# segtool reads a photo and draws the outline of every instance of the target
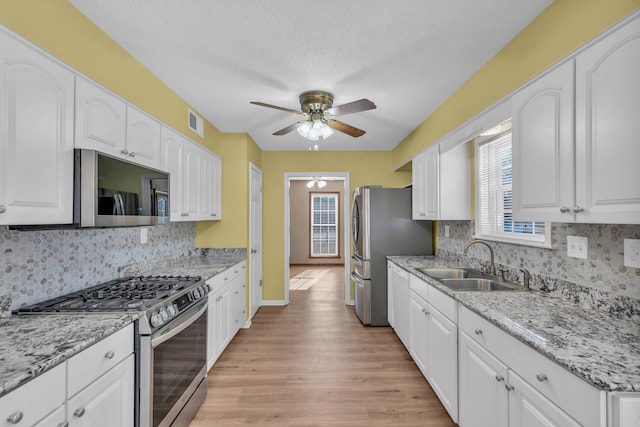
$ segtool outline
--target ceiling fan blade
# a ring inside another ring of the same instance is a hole
[[[353,137],[359,137],[365,134],[365,131],[359,129],[340,121],[336,120],[328,120],[327,123],[331,128],[338,131],[349,135]]]
[[[369,110],[377,108],[375,104],[371,100],[366,99],[359,100],[337,106],[327,109],[326,112],[334,116],[338,116],[348,114]]]
[[[289,133],[296,129],[300,124],[304,122],[305,121],[300,121],[284,128],[273,133],[273,135],[279,136],[288,134]]]
[[[256,105],[265,107],[279,110],[296,114],[304,115],[305,114],[301,111],[295,110],[287,108],[264,103],[251,101],[250,103]]]

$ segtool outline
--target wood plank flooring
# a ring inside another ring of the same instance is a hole
[[[249,425],[278,426],[455,426],[391,327],[363,327],[352,308],[344,305],[344,275],[342,267],[317,266],[331,271],[308,290],[291,291],[289,305],[285,307],[262,307],[253,319],[251,328],[240,331],[209,372],[207,398],[189,427]],[[315,267],[305,266],[301,268],[296,267],[291,270],[291,277],[303,270]]]

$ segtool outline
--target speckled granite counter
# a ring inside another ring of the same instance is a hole
[[[129,314],[80,314],[64,315],[52,314],[50,315],[16,315],[6,318],[0,319],[0,397],[64,361],[95,343],[123,328],[134,321],[136,317]]]
[[[393,256],[388,258],[399,266],[422,279],[458,301],[471,310],[594,386],[604,391],[625,391],[640,392],[640,326],[636,319],[612,316],[600,310],[581,307],[565,299],[542,292],[483,292],[453,291],[421,272],[416,268],[454,266],[449,261],[434,257],[419,257]]]
[[[238,263],[246,260],[246,249],[204,249],[197,252],[191,256],[151,263],[125,267],[120,272],[120,276],[135,275],[180,275],[201,276],[204,281],[208,279]]]

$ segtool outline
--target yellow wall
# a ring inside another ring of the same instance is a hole
[[[293,152],[273,151],[264,151],[262,155],[263,187],[263,245],[265,249],[263,253],[263,300],[284,300],[284,195],[284,176],[286,172],[350,172],[350,193],[356,187],[364,185],[383,185],[387,187],[401,187],[411,182],[411,172],[392,172],[391,152],[319,152],[297,151]]]
[[[82,73],[96,81],[190,138],[217,152],[219,143],[220,132],[209,123],[205,121],[205,139],[201,138],[187,128],[187,112],[189,105],[69,3],[65,0],[5,0],[0,3],[0,24],[4,25]]]
[[[640,0],[555,0],[548,8],[485,65],[403,141],[393,151],[393,166],[399,166],[404,164],[420,151],[511,92],[524,83],[609,27],[640,6]]]

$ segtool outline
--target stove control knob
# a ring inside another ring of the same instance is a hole
[[[170,317],[168,312],[166,308],[163,308],[160,312],[161,317],[164,324]]]
[[[154,313],[153,315],[152,313],[150,320],[151,324],[153,327],[157,327],[161,326],[163,322],[161,316],[160,317],[159,313]]]
[[[199,288],[197,288],[193,290],[192,293],[193,300],[196,301],[201,298],[201,292]]]
[[[176,316],[176,310],[174,305],[170,306],[167,309],[169,313],[170,317],[172,317],[172,318]]]

